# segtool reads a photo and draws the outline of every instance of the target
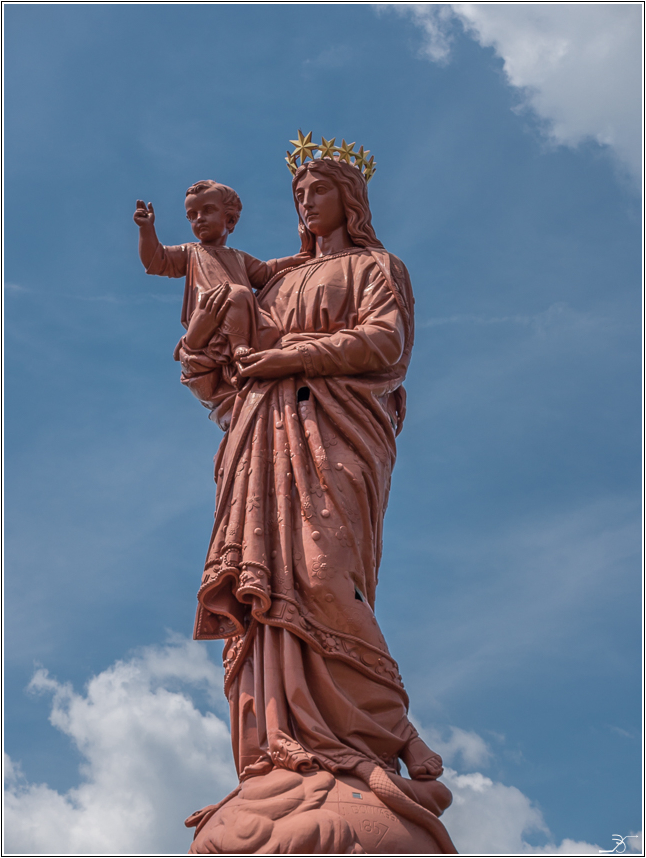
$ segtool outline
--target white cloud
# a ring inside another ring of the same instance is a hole
[[[189,688],[206,688],[221,696],[222,671],[209,661],[204,647],[191,641],[175,642],[163,647],[151,647],[128,661],[120,661],[90,680],[84,694],[76,693],[70,685],[58,682],[41,669],[33,676],[32,689],[53,694],[50,723],[69,736],[83,757],[80,785],[62,794],[44,784],[29,784],[15,763],[5,768],[8,785],[5,802],[5,848],[8,853],[38,854],[123,854],[186,853],[192,837],[182,822],[192,812],[225,796],[236,783],[231,755],[229,730],[224,722],[211,713],[202,714],[187,693]]]
[[[460,854],[526,854],[549,855],[599,855],[601,846],[565,838],[559,845],[550,840],[550,833],[540,810],[517,788],[494,781],[478,772],[460,774],[447,767],[443,779],[454,795],[453,803],[442,818]],[[537,835],[549,841],[540,846],[530,844],[527,839],[528,835]],[[637,838],[633,840],[626,840],[627,853],[638,852],[636,845],[642,842]],[[607,848],[612,848],[614,841],[610,841]]]
[[[553,142],[574,147],[589,139],[612,148],[621,163],[639,180],[641,173],[642,151],[641,128],[642,81],[641,62],[641,5],[626,3],[459,3],[455,4],[410,4],[394,7],[410,17],[424,32],[424,52],[432,61],[448,62],[454,26],[458,20],[467,32],[484,47],[491,47],[503,61],[505,73],[510,84],[520,91],[523,106],[531,108],[545,122],[547,135]]]
[[[521,854],[531,849],[523,837],[534,832],[549,834],[541,813],[520,790],[493,781],[479,772],[460,774],[451,769],[446,769],[444,779],[454,796],[452,805],[446,812],[443,818],[459,853],[492,854]]]
[[[446,764],[454,764],[460,758],[463,768],[469,769],[487,764],[492,756],[491,749],[481,736],[473,731],[466,731],[458,727],[449,727],[448,738],[435,728],[419,729],[420,733],[428,745],[440,754]],[[414,723],[419,723],[415,717],[411,716]]]
[[[474,731],[466,731],[457,727],[448,727],[448,739],[435,728],[418,729],[427,744],[443,756],[445,767],[443,779],[453,794],[453,803],[442,817],[460,854],[488,854],[599,855],[600,846],[567,838],[558,845],[551,841],[550,832],[540,809],[516,787],[505,785],[471,769],[489,764],[493,755],[488,743]],[[627,852],[641,850],[639,838],[626,840]],[[548,842],[540,846],[533,845],[526,840],[531,834]],[[460,774],[452,767],[458,760],[466,773]]]
[[[425,39],[422,49],[422,53],[433,61],[443,64],[449,61],[451,51],[452,35],[451,31],[454,18],[452,4],[386,4],[401,14],[408,14],[416,24],[424,31]],[[378,13],[382,10],[383,6],[375,6]]]
[[[202,713],[191,698],[191,692],[205,691],[215,699],[221,697],[222,670],[209,661],[204,646],[177,637],[165,646],[150,647],[127,661],[120,661],[90,680],[83,695],[38,669],[31,683],[33,690],[53,694],[50,722],[69,737],[84,758],[79,770],[81,785],[62,794],[44,784],[29,783],[18,765],[6,757],[5,854],[163,854],[187,852],[191,836],[181,822],[192,812],[225,796],[235,785],[228,729],[224,722],[211,713]],[[599,847],[570,840],[533,848],[524,837],[535,832],[549,839],[549,831],[539,809],[517,788],[497,783],[477,771],[461,774],[447,767],[444,779],[454,794],[454,803],[443,817],[460,853],[597,854]],[[466,767],[485,763],[492,754],[484,740],[475,733],[451,727],[448,740],[427,732],[427,737],[449,759],[460,757]],[[640,841],[629,842],[629,850]]]

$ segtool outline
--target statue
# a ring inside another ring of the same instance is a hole
[[[140,228],[139,254],[147,273],[175,277],[185,277],[185,298],[182,311],[182,324],[187,330],[183,347],[205,352],[213,359],[218,359],[230,382],[239,387],[239,380],[230,369],[240,357],[250,353],[249,341],[256,330],[260,348],[268,348],[276,343],[280,335],[269,315],[259,310],[251,288],[261,288],[274,274],[309,258],[306,254],[263,262],[243,252],[226,247],[227,240],[238,222],[242,208],[239,196],[233,189],[211,180],[197,182],[187,189],[185,201],[186,215],[199,242],[166,248],[159,242],[154,228],[155,214],[152,204],[138,199],[134,219]]]
[[[406,267],[379,243],[372,226],[366,186],[376,166],[364,148],[324,139],[319,147],[300,132],[287,159],[299,222],[301,253],[266,264],[214,242],[193,192],[224,195],[213,182],[190,187],[186,204],[199,245],[163,248],[148,235],[141,257],[149,273],[187,274],[182,321],[188,330],[176,349],[183,381],[226,433],[215,460],[216,516],[198,597],[195,639],[224,639],[225,690],[230,706],[233,751],[241,785],[221,802],[196,813],[185,824],[197,827],[191,853],[247,854],[260,853],[456,853],[439,816],[451,802],[451,792],[436,779],[443,773],[441,758],[425,745],[407,716],[408,700],[397,668],[373,614],[384,517],[399,433],[405,416],[404,380],[413,345],[413,296]],[[207,254],[222,267],[197,280],[195,261]],[[135,220],[147,231],[152,207],[139,202]],[[409,778],[400,775],[400,760],[407,766]]]

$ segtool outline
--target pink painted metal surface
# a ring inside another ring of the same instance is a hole
[[[235,192],[214,183],[199,183],[187,191],[186,206],[198,243],[164,248],[154,234],[152,207],[139,202],[135,218],[141,229],[140,254],[148,272],[186,278],[182,321],[187,330],[176,350],[185,383],[225,432],[215,463],[216,516],[198,597],[195,639],[224,639],[225,690],[230,704],[233,750],[241,786],[236,794],[186,820],[197,829],[192,851],[228,854],[264,852],[411,853],[456,852],[438,817],[451,801],[449,790],[436,780],[442,773],[442,760],[424,744],[408,717],[408,701],[400,675],[373,614],[382,543],[382,529],[399,434],[405,415],[404,381],[413,343],[413,294],[404,263],[383,248],[372,228],[364,173],[338,155],[307,161],[307,152],[290,164],[302,246],[299,255],[264,263],[225,245],[239,214]],[[401,761],[411,777],[400,777]]]

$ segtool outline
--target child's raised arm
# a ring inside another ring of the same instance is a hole
[[[142,200],[137,200],[135,212],[133,218],[140,230],[139,237],[139,254],[143,265],[147,271],[159,247],[160,243],[157,237],[154,226],[155,216],[152,203],[148,203],[148,207]]]

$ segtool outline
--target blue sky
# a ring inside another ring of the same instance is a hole
[[[413,716],[446,760],[456,802],[445,818],[461,852],[594,852],[640,829],[640,216],[640,5],[630,4],[416,5],[9,4],[5,6],[5,518],[6,750],[11,757],[6,849],[20,851],[186,851],[183,816],[223,795],[232,779],[217,646],[188,642],[213,510],[212,460],[221,435],[181,384],[171,352],[180,333],[181,282],[146,276],[138,259],[134,201],[153,200],[160,239],[170,245],[192,238],[183,213],[184,190],[197,179],[213,178],[237,188],[245,208],[230,244],[266,259],[299,249],[285,150],[298,129],[365,145],[378,161],[369,193],[377,235],[409,267],[416,297],[417,337],[408,381],[409,413],[398,447],[376,611],[411,696]],[[109,767],[118,759],[143,815],[124,824],[123,784]]]

